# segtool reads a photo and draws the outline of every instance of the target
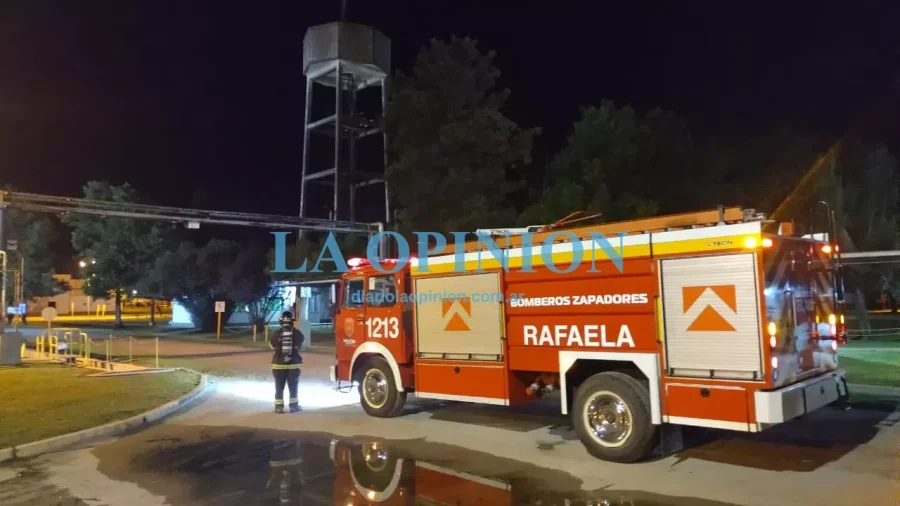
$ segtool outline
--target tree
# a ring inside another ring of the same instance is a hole
[[[268,324],[273,312],[283,307],[284,303],[282,290],[277,285],[270,285],[267,292],[263,296],[249,302],[247,306],[249,317],[252,325],[258,329]]]
[[[229,299],[240,305],[246,305],[252,324],[258,326],[266,324],[273,310],[282,306],[282,293],[274,284],[268,269],[268,260],[266,250],[256,247],[246,247],[236,246],[237,250],[230,266],[221,273],[220,284]]]
[[[112,296],[115,300],[116,326],[122,326],[121,307],[123,293],[135,288],[146,274],[161,251],[165,242],[165,230],[154,222],[116,217],[106,218],[73,214],[64,217],[63,221],[72,228],[72,244],[80,258],[94,260],[86,267],[85,293],[91,297],[104,298]],[[138,195],[130,185],[115,186],[108,183],[93,181],[84,186],[84,198],[126,203],[138,201]]]
[[[490,226],[507,226],[513,222],[514,212],[506,198],[521,183],[516,170],[529,161],[535,129],[524,130],[501,112],[510,92],[497,89],[498,69],[493,65],[494,52],[482,53],[473,39],[452,37],[450,41],[434,40],[419,51],[411,75],[397,74],[393,84],[393,92],[385,114],[392,163],[385,169],[393,203],[397,210],[401,229],[406,232],[414,229],[443,232],[468,231]]]
[[[566,145],[550,162],[549,171],[551,183],[521,215],[520,224],[533,225],[551,223],[575,211],[600,212],[608,220],[626,219],[656,214],[663,208],[670,212],[680,211],[697,191],[685,182],[695,178],[687,172],[695,155],[693,141],[684,120],[671,112],[654,110],[641,117],[630,106],[620,107],[609,101],[603,101],[602,106],[582,108],[580,120],[575,123]]]
[[[58,223],[53,219],[12,208],[5,211],[4,236],[6,240],[17,240],[17,250],[9,252],[8,270],[19,269],[24,258],[25,270],[23,291],[25,300],[56,295],[69,289],[68,285],[54,278],[55,271],[53,265],[52,245],[59,235]],[[15,303],[22,302],[14,299],[15,295],[10,291],[14,288],[11,283],[7,285],[8,301]]]
[[[839,155],[828,167],[811,199],[824,199],[834,207],[842,245],[846,251],[891,250],[900,247],[897,241],[898,207],[900,200],[900,173],[897,160],[885,147],[856,141],[846,144]],[[892,302],[892,310],[897,312],[896,300],[900,298],[900,286],[897,267],[893,264],[858,265],[848,272],[848,283],[873,296],[886,295]]]
[[[165,253],[157,259],[151,272],[151,281],[165,297],[176,301],[189,312],[195,326],[204,330],[213,329],[216,322],[215,301],[226,301],[226,307],[223,319],[227,320],[238,305],[255,304],[269,296],[272,281],[266,269],[266,255],[263,249],[245,247],[233,241],[215,239],[200,247],[192,242],[184,242],[174,251]]]

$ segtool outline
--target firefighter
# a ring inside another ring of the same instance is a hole
[[[294,413],[300,411],[297,389],[302,361],[299,351],[305,340],[305,336],[293,327],[294,320],[292,312],[284,311],[280,319],[281,328],[271,335],[269,345],[274,352],[272,362],[273,375],[275,380],[275,413],[284,413],[284,402],[283,397],[285,385],[288,387],[290,396],[289,403],[290,412]]]

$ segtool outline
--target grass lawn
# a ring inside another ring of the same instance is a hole
[[[839,364],[847,373],[847,382],[859,384],[900,387],[900,353],[882,352],[863,352],[857,353],[841,352]]]
[[[860,384],[900,387],[900,340],[859,340],[857,341],[850,341],[839,349],[840,367],[847,371],[849,382]]]
[[[171,401],[189,392],[199,384],[199,376],[184,371],[115,377],[88,377],[93,371],[58,365],[27,365],[23,366],[0,368],[0,435],[0,448],[5,448],[93,427],[139,414]]]
[[[257,379],[262,376],[255,373],[231,366],[228,364],[223,364],[216,360],[200,356],[195,357],[160,357],[160,367],[167,368],[185,368],[213,376],[241,379]],[[134,360],[135,365],[141,365],[147,367],[153,367],[155,360],[151,357],[141,357]],[[268,379],[269,375],[265,375],[265,379]]]

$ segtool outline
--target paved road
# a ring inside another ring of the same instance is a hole
[[[896,479],[900,469],[900,414],[869,410],[825,410],[807,419],[755,435],[687,432],[690,447],[673,456],[635,465],[617,465],[590,459],[564,420],[553,414],[553,400],[521,410],[434,402],[411,402],[403,417],[388,420],[368,418],[356,404],[355,393],[340,394],[329,389],[326,366],[332,360],[328,354],[308,354],[300,395],[306,411],[291,416],[271,413],[271,384],[258,380],[217,379],[214,390],[193,408],[147,430],[121,438],[0,467],[0,505],[78,504],[135,506],[173,504],[251,505],[280,503],[279,493],[289,500],[279,504],[372,504],[379,502],[412,504],[412,496],[423,502],[450,504],[585,504],[606,499],[607,504],[664,505],[894,505],[900,491]],[[264,358],[265,352],[245,351],[224,357]]]

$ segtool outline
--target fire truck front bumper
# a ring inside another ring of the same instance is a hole
[[[778,424],[799,417],[842,399],[848,398],[849,394],[845,371],[838,370],[808,379],[776,390],[755,392],[755,407],[757,424]]]

